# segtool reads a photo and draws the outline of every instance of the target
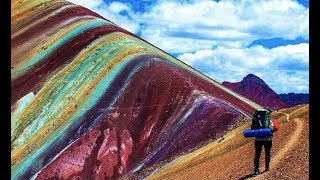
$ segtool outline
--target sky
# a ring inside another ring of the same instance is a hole
[[[255,74],[262,79],[277,93],[309,93],[309,0],[303,0],[188,0],[68,0],[75,4],[81,5],[99,14],[123,28],[144,39],[182,61],[186,63],[220,83],[224,81],[233,82],[239,82],[249,73]]]

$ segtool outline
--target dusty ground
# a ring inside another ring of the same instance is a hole
[[[258,176],[252,177],[253,169],[254,146],[253,139],[243,137],[242,131],[249,128],[250,122],[246,123],[230,132],[220,139],[212,143],[189,154],[182,156],[156,172],[146,179],[177,179],[181,180],[200,179],[274,179],[309,179],[309,105],[300,105],[295,107],[273,112],[272,116],[278,119],[280,123],[280,130],[274,133],[272,150],[271,151],[271,168],[269,172],[265,172]],[[262,151],[262,155],[260,159],[260,171],[264,171],[264,151]]]

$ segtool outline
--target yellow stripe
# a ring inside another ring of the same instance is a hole
[[[44,49],[49,47],[51,45],[56,42],[64,36],[72,31],[76,28],[91,21],[93,21],[96,19],[82,19],[82,20],[75,22],[64,28],[60,30],[59,30],[49,38],[45,38],[34,47],[27,52],[29,53],[24,54],[21,56],[15,59],[14,60],[12,66],[15,67],[23,66],[26,63],[31,59],[42,51],[44,51]],[[12,74],[11,76],[12,80],[13,80],[20,76],[21,75]],[[18,53],[19,50],[15,52]]]
[[[66,2],[63,0],[28,0],[26,1],[20,0],[18,1],[12,2],[11,6],[12,10],[11,13],[11,17],[14,19],[18,18],[16,17],[24,16],[24,17],[28,15],[32,12],[38,12],[38,10],[43,8],[44,7],[48,6],[49,7],[53,4],[61,2]],[[21,2],[23,3],[20,3]]]
[[[39,135],[33,137],[30,141],[26,143],[20,148],[18,148],[12,151],[12,163],[13,165],[20,161],[31,152],[33,148],[37,148],[45,141],[45,137],[50,133],[54,131],[59,127],[63,126],[67,121],[64,121],[65,118],[72,113],[75,109],[75,103],[69,102],[71,103],[71,107],[66,110],[58,116],[53,120],[48,123],[42,128],[43,130],[39,132]],[[130,55],[144,51],[147,51],[147,49],[143,47],[139,46],[138,47],[134,47],[134,48],[123,52],[115,57],[112,62],[108,64],[98,76],[98,77],[93,80],[88,87],[85,87],[78,90],[79,91],[74,94],[80,94],[76,98],[77,100],[78,98],[77,103],[99,82],[100,82],[103,77],[109,72],[112,66],[120,61],[125,57],[129,55]]]
[[[40,24],[40,23],[45,21],[50,17],[63,11],[69,8],[72,8],[76,6],[71,4],[70,5],[66,5],[59,8],[49,14],[45,15],[47,16],[42,16],[42,17],[35,20],[23,27],[18,28],[17,31],[13,32],[11,32],[11,39],[13,39],[22,33],[33,27],[34,27],[38,24]],[[16,22],[15,24],[17,24]]]
[[[108,35],[103,38],[98,42],[87,49],[82,50],[79,54],[80,55],[76,56],[74,60],[69,63],[71,64],[69,64],[56,75],[52,78],[52,80],[45,84],[37,94],[33,101],[28,105],[18,118],[21,126],[18,127],[22,127],[30,122],[31,122],[34,117],[28,117],[32,111],[36,111],[36,108],[40,100],[47,94],[51,87],[59,81],[63,75],[70,73],[70,69],[74,69],[75,66],[82,61],[84,61],[88,53],[92,51],[96,48],[102,45],[106,42],[111,41],[117,38],[120,38],[125,34],[121,33],[116,32],[118,33],[112,33]],[[17,132],[15,137],[13,137],[13,140],[17,137],[22,133],[23,129],[19,128],[17,128]]]

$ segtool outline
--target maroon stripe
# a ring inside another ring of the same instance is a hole
[[[127,33],[127,31],[123,29],[116,26],[109,26],[106,25],[90,29],[80,34],[69,41],[65,43],[65,45],[60,47],[37,64],[23,75],[11,81],[11,105],[28,93],[36,90],[40,88],[45,80],[55,73],[60,69],[64,67],[71,62],[71,61],[78,53],[92,42],[101,36],[109,33],[116,32],[120,32]]]
[[[80,6],[76,6],[78,7],[68,8],[61,12],[53,16],[33,27],[27,30],[23,33],[12,39],[11,40],[11,47],[16,47],[34,37],[44,33],[51,30],[55,25],[67,20],[73,18],[77,16],[83,16],[90,15],[102,18],[100,15]]]
[[[142,164],[142,170],[155,163],[172,158],[179,154],[187,152],[212,138],[217,139],[213,135],[223,134],[230,124],[234,124],[237,117],[243,117],[240,113],[233,112],[229,105],[217,105],[215,100],[200,100],[201,104],[196,106],[183,124],[179,125],[179,122],[198,96],[192,96],[194,90],[199,90],[207,93],[211,96],[223,100],[227,100],[236,107],[253,114],[254,108],[205,80],[182,68],[169,62],[160,57],[152,55],[135,57],[114,80],[110,86],[95,105],[83,116],[76,121],[83,127],[93,127],[78,138],[73,137],[78,128],[68,131],[71,136],[66,135],[61,144],[65,143],[70,139],[78,139],[67,148],[53,161],[39,173],[38,179],[55,179],[63,174],[70,179],[77,177],[83,178],[103,176],[107,179],[116,179]],[[128,152],[125,140],[121,139],[121,134],[124,130],[128,130],[133,143],[132,152]],[[73,166],[82,166],[80,172],[73,168],[58,168],[63,162],[73,162],[77,160],[84,162]],[[128,158],[123,159],[127,165],[121,174],[118,170],[121,165],[121,144],[125,145],[123,152],[128,154]],[[117,144],[119,149],[112,153],[100,154],[100,159],[97,158],[98,149],[107,149]],[[108,137],[108,142],[103,148],[101,141],[107,128],[115,134]],[[116,109],[110,109],[104,112],[100,111],[110,106],[111,98],[115,102],[111,105]],[[155,125],[148,137],[144,139],[144,134],[149,131],[151,124]],[[52,156],[58,152],[46,151],[43,156]],[[95,124],[91,124],[98,115],[102,118]],[[94,144],[93,150],[87,148],[86,144]],[[125,86],[118,96],[118,90]],[[120,116],[112,116],[116,111]],[[129,77],[129,75],[134,69],[135,73]],[[67,147],[64,145],[53,145],[59,147]],[[100,171],[93,171],[98,166]],[[109,159],[105,163],[101,163],[105,159]],[[155,150],[160,147],[160,151]],[[117,98],[113,98],[116,94]]]
[[[26,19],[24,19],[21,23],[20,21],[16,21],[14,26],[11,30],[11,33],[13,33],[19,29],[23,28],[28,25],[32,23],[33,21],[37,21],[36,20],[46,16],[55,11],[61,7],[66,5],[70,5],[72,3],[68,2],[64,2],[56,4],[55,4],[49,7],[46,7],[44,11],[40,11],[40,10],[35,14],[34,14]]]
[[[36,47],[37,46],[42,44],[42,42],[38,40],[38,41],[29,39],[29,41],[25,42],[24,43],[24,44],[18,47],[16,47],[12,48],[11,65],[14,68],[18,62],[25,60],[26,58],[30,58],[28,56],[29,51]],[[56,26],[48,31],[45,36],[48,37],[53,36],[57,31],[57,30],[65,28],[71,24],[73,24],[77,22],[82,21],[86,17],[76,17],[78,18],[73,18],[72,21],[68,22],[68,24],[61,24],[58,26]],[[21,46],[24,46],[27,45],[27,47],[23,47],[23,49]],[[91,19],[94,20],[94,17],[89,18]],[[85,19],[89,20],[90,19],[88,18]],[[42,48],[44,48],[43,46]]]

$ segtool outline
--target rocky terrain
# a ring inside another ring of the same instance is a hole
[[[261,173],[263,174],[253,177],[253,168],[254,146],[252,139],[243,137],[242,131],[249,128],[250,123],[247,122],[228,133],[222,138],[206,146],[179,158],[168,165],[158,170],[146,179],[173,179],[186,180],[196,176],[196,179],[282,179],[309,179],[309,105],[305,104],[273,112],[272,117],[277,119],[280,123],[280,129],[274,133],[273,142],[271,153],[271,167],[270,171]],[[260,170],[264,171],[264,152],[263,150],[260,162]]]

